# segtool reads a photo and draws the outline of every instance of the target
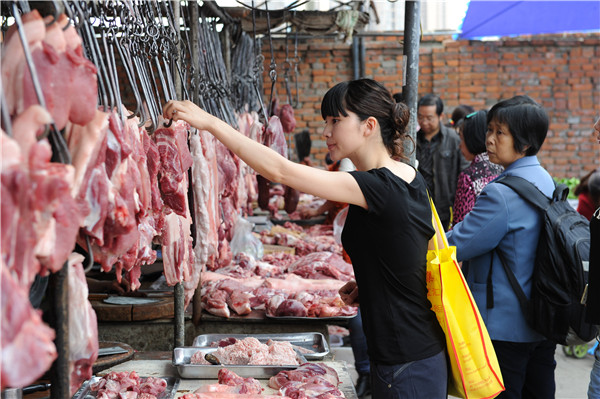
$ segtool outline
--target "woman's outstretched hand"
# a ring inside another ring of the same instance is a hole
[[[192,126],[200,130],[210,130],[210,129],[216,118],[199,107],[189,100],[179,101],[171,100],[165,104],[163,108],[163,117],[166,119],[172,119],[176,121],[182,120],[188,123]]]

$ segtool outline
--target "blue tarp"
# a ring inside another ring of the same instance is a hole
[[[506,36],[536,34],[572,32],[600,31],[600,0],[576,1],[470,1],[465,18],[462,25],[462,32],[457,36],[462,39],[469,39],[493,36]]]

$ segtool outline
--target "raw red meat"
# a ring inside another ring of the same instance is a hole
[[[186,217],[188,211],[187,206],[187,170],[191,167],[193,162],[187,142],[187,137],[189,126],[186,122],[175,122],[170,128],[159,128],[154,133],[154,139],[157,145],[161,161],[159,172],[159,183],[163,201],[168,206],[178,215]]]
[[[274,389],[279,389],[287,385],[291,381],[304,382],[316,376],[323,378],[327,383],[337,387],[339,384],[339,377],[336,371],[323,363],[304,363],[297,368],[292,370],[284,370],[270,378],[268,386]]]
[[[288,151],[287,144],[283,128],[280,119],[275,115],[269,119],[269,123],[265,132],[264,140],[266,145],[277,152],[281,155],[286,158],[288,157]]]
[[[92,367],[98,356],[99,347],[96,315],[88,299],[88,288],[82,264],[84,256],[74,253],[69,258],[68,268],[70,268],[69,277],[69,345],[70,395],[74,395],[84,381],[92,377]]]
[[[293,107],[289,104],[285,104],[281,107],[278,115],[281,121],[282,127],[284,132],[289,134],[293,132],[296,126],[296,121],[294,115],[294,111]]]
[[[9,387],[17,388],[26,386],[32,383],[42,376],[50,367],[58,355],[53,341],[55,337],[55,331],[41,321],[41,313],[33,309],[29,300],[29,285],[25,286],[17,281],[4,263],[3,257],[0,261],[0,313],[2,318],[0,324],[0,390]]]
[[[57,23],[49,25],[47,29],[38,12],[35,10],[23,16],[24,28],[46,106],[58,129],[62,130],[68,121],[80,124],[87,124],[94,116],[97,103],[97,70],[94,64],[84,57],[81,42],[75,39],[76,32],[72,26],[67,27],[68,19],[63,15],[59,16]],[[33,85],[29,68],[25,60],[19,36],[13,27],[7,35],[5,54],[10,54],[10,57],[2,56],[2,79],[6,84],[6,95],[9,112],[13,117],[19,115],[32,105],[39,104]]]

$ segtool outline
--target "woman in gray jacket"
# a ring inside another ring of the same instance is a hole
[[[482,191],[470,213],[447,234],[450,245],[456,245],[458,261],[469,260],[469,267],[466,278],[486,325],[498,358],[506,389],[498,398],[554,398],[555,387],[554,376],[555,363],[554,359],[555,345],[531,328],[524,315],[499,258],[500,254],[515,275],[526,295],[530,295],[536,248],[542,225],[542,214],[508,186],[492,181]],[[549,121],[545,110],[528,96],[517,96],[498,103],[488,112],[486,146],[490,161],[506,168],[496,180],[508,175],[518,176],[531,182],[549,198],[553,193],[554,183],[550,175],[540,164],[536,156],[547,134]],[[494,302],[488,303],[488,284],[492,285]]]

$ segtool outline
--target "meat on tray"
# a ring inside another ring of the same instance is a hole
[[[286,341],[275,341],[269,340],[265,345],[252,336],[238,341],[231,345],[220,347],[215,351],[211,351],[214,356],[224,365],[299,365],[297,355],[290,343]],[[204,357],[206,351],[200,350],[192,356],[190,362],[193,364],[206,364]]]
[[[166,390],[167,386],[167,381],[161,378],[151,377],[142,378],[134,371],[114,372],[114,371],[102,377],[98,382],[91,385],[91,390],[97,392],[97,399],[156,399],[160,394]]]
[[[282,396],[288,396],[292,398],[314,398],[318,397],[337,398],[344,398],[343,393],[337,388],[340,382],[337,372],[332,368],[322,363],[305,363],[293,370],[284,370],[270,378],[268,386],[274,389],[278,389]]]
[[[226,337],[228,338],[223,338],[218,341],[214,341],[210,343],[211,348],[212,347],[224,347],[235,344],[235,343],[239,341],[237,338],[233,337]],[[313,350],[309,349],[296,345],[290,343],[291,345],[294,350],[302,354],[313,354],[316,352]]]
[[[213,384],[205,385],[197,389],[194,393],[208,393],[212,392],[242,394],[260,394],[264,390],[257,379],[249,377],[248,378],[244,378],[225,368],[223,368],[218,371],[218,384]]]

